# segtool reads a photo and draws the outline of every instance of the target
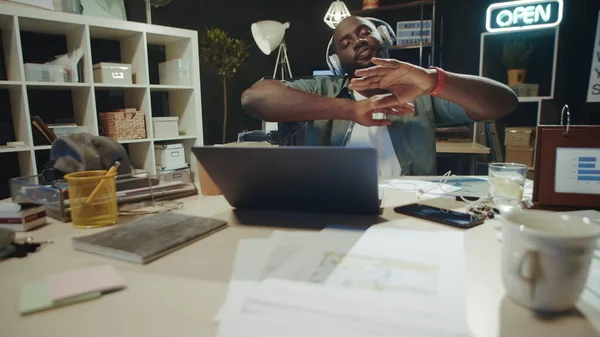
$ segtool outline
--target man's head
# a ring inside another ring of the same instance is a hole
[[[354,76],[354,71],[360,69],[372,66],[371,58],[376,57],[388,58],[388,46],[386,46],[382,37],[374,23],[367,19],[360,17],[352,16],[346,18],[339,23],[334,32],[332,49],[338,56],[341,64],[343,68],[350,76]]]

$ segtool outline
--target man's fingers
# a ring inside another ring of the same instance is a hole
[[[381,84],[377,81],[375,82],[365,82],[358,85],[350,85],[350,87],[348,87],[352,90],[359,91],[364,91],[370,89],[376,89],[381,88],[380,85]]]
[[[400,66],[400,62],[396,60],[392,59],[372,58],[371,61],[374,64],[378,66],[393,68],[396,68]]]
[[[359,69],[355,71],[355,76],[360,77],[381,76],[382,76],[388,73],[393,70],[392,68],[379,66],[374,66],[367,68]]]

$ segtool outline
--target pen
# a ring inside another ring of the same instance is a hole
[[[87,199],[84,205],[88,205],[92,203],[99,193],[101,189],[103,186],[105,179],[102,179],[98,185],[95,188]],[[115,173],[120,165],[119,157],[117,159],[114,163],[106,173],[105,176],[109,176]]]

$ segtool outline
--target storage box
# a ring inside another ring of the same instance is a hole
[[[66,68],[60,65],[44,64],[26,63],[24,66],[25,73],[25,77],[27,81],[43,82],[59,82],[57,83],[69,82],[69,74]]]
[[[506,146],[506,162],[519,163],[527,166],[532,168],[534,161],[534,152],[533,148],[519,147],[510,147]]]
[[[511,127],[505,129],[505,138],[504,145],[508,147],[512,147],[533,148],[535,144],[535,127]]]
[[[190,67],[189,63],[181,59],[175,59],[159,64],[159,81],[161,85],[176,85],[187,86],[191,85],[191,78]]]
[[[163,170],[161,166],[157,166],[157,173],[161,181],[178,181],[186,183],[192,183],[192,176],[191,171],[189,165],[187,167],[182,169],[172,170]]]
[[[100,122],[102,129],[101,135],[118,140],[141,139],[147,138],[146,132],[145,117],[144,113],[140,111],[136,111],[134,112],[116,112],[100,113]]]
[[[184,150],[184,146],[181,144],[164,144],[160,145],[155,145],[154,148],[155,150],[156,166],[160,167],[160,171],[174,170],[184,168],[189,166],[186,163]]]
[[[538,96],[539,86],[539,84],[515,84],[517,85],[512,85],[511,88],[515,93],[518,97],[534,97]]]
[[[179,117],[153,117],[152,119],[154,134],[154,138],[171,138],[179,136]]]
[[[130,64],[110,63],[99,63],[94,65],[93,69],[94,77],[94,81],[97,83],[130,84],[132,84],[132,67]]]

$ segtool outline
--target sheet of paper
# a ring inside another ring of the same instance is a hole
[[[342,256],[348,253],[352,247],[360,238],[363,235],[364,231],[332,229],[324,229],[317,235],[300,249],[289,259],[272,273],[270,277],[299,281],[314,282],[324,282],[336,265],[332,258]]]
[[[318,232],[278,231],[274,231],[270,238],[266,239],[244,239],[239,241],[236,253],[232,276],[225,302],[215,319],[216,321],[220,321],[225,317],[239,311],[247,294],[251,293],[261,280],[268,276],[275,270],[285,263],[299,249],[312,238],[320,233]]]
[[[258,316],[244,315],[235,316],[232,320],[227,321],[220,325],[218,335],[220,337],[258,336],[265,337],[304,337],[308,336],[315,337],[330,337],[334,336],[355,337],[413,337],[417,335],[427,337],[445,337],[448,335],[438,334],[416,334],[411,330],[398,329],[392,331],[384,327],[373,325],[366,325],[362,322],[349,321],[337,319],[334,317],[324,317],[314,314],[300,313],[296,312],[293,316],[285,313],[273,313]]]
[[[462,233],[452,232],[425,232],[388,228],[378,226],[371,228],[365,232],[326,230],[302,248],[269,278],[265,280],[248,295],[240,312],[228,316],[223,322],[225,331],[230,324],[238,324],[237,319],[245,314],[253,318],[266,317],[275,313],[288,315],[291,321],[303,320],[306,315],[315,315],[333,324],[330,319],[339,320],[345,323],[359,323],[360,327],[368,330],[374,328],[392,331],[408,331],[407,335],[438,336],[453,336],[468,334],[464,285],[464,250]],[[278,334],[274,329],[265,335]]]

